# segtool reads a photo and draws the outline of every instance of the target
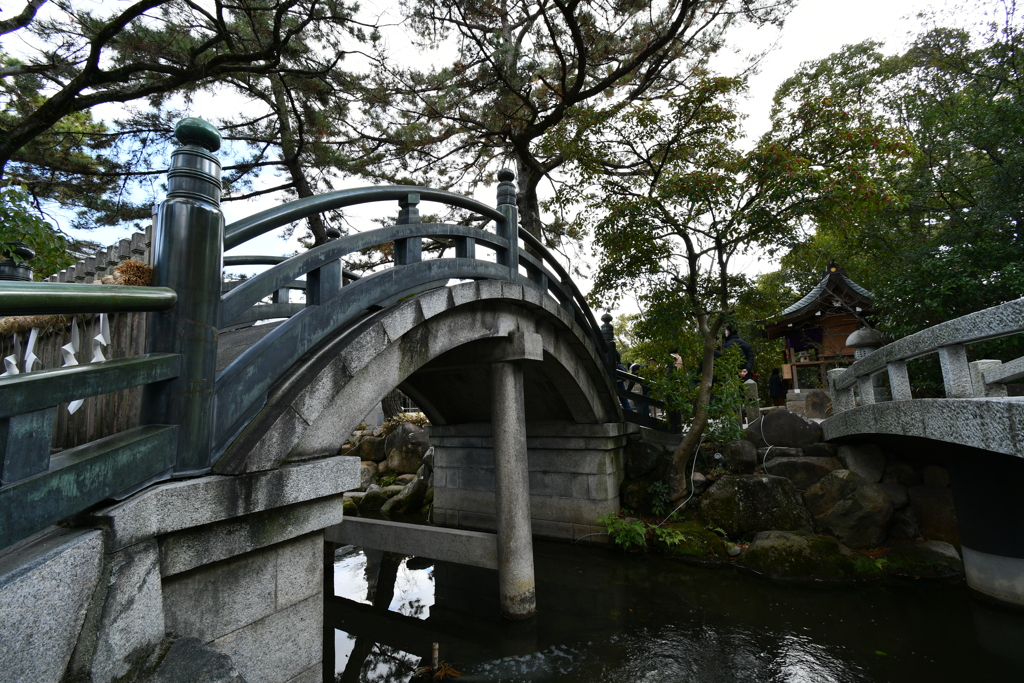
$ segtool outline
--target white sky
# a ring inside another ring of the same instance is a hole
[[[728,40],[729,53],[718,56],[712,66],[724,74],[743,69],[746,58],[775,45],[775,49],[761,62],[758,73],[751,77],[749,95],[739,108],[746,116],[745,129],[750,140],[767,131],[769,110],[775,89],[804,62],[823,58],[846,45],[872,38],[886,43],[885,52],[899,52],[907,37],[921,29],[915,14],[930,7],[949,9],[953,3],[940,0],[801,0],[781,31],[746,28],[734,30]],[[299,247],[294,241],[285,242],[273,234],[256,239],[236,249],[231,253],[268,254],[291,253]],[[276,204],[275,199],[264,197],[248,202],[232,202],[223,206],[228,223]],[[382,22],[394,21],[395,2],[364,0],[361,7],[366,16],[378,16]],[[117,229],[104,229],[87,232],[81,235],[107,245],[126,235]],[[749,260],[744,267],[749,274],[770,270],[774,264]],[[486,201],[493,200],[493,188],[484,189],[479,199]],[[394,215],[394,207],[384,204],[377,215]],[[239,269],[248,272],[259,271],[260,267],[253,266]],[[351,181],[344,186],[360,186],[362,181]],[[580,282],[582,291],[589,291],[589,283]],[[196,115],[202,115],[202,106],[196,106]],[[627,304],[624,313],[635,307]]]

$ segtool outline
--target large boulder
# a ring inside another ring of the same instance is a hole
[[[356,491],[365,492],[369,486],[377,483],[377,473],[378,469],[376,463],[372,461],[362,461],[360,468],[360,483]]]
[[[656,550],[670,557],[700,563],[713,563],[720,562],[726,559],[726,550],[724,542],[718,535],[695,522],[683,522],[664,525],[655,535],[654,546]]]
[[[884,482],[879,485],[889,498],[895,510],[905,507],[909,502],[907,487],[901,485],[896,483],[886,483]]]
[[[845,469],[837,469],[824,477],[816,484],[805,491],[804,499],[819,529],[835,536],[851,548],[860,548],[876,546],[884,540],[893,511],[892,503],[881,487],[864,479],[852,471]]]
[[[838,450],[838,457],[844,468],[853,472],[869,482],[876,483],[881,482],[887,459],[877,445],[868,443],[860,444],[845,444],[840,446]]]
[[[626,475],[631,479],[638,479],[652,472],[663,452],[658,446],[636,437],[629,440],[624,450]]]
[[[401,423],[386,437],[385,450],[387,454],[388,471],[398,474],[415,474],[422,464],[422,459],[429,446],[427,434],[419,427],[410,423]]]
[[[725,467],[731,474],[753,474],[757,463],[757,448],[748,440],[737,440],[725,444],[721,450]]]
[[[428,488],[428,481],[423,475],[422,468],[419,475],[410,483],[403,487],[401,492],[387,500],[381,508],[381,512],[388,515],[407,514],[418,511],[422,505]]]
[[[828,393],[819,389],[815,389],[808,392],[804,404],[804,414],[807,418],[824,419],[830,416],[832,411],[831,400]]]
[[[902,542],[909,539],[920,539],[921,535],[915,522],[906,513],[910,510],[898,510],[893,513],[889,526],[887,544],[890,544],[891,540],[898,542]]]
[[[805,450],[800,448],[776,447],[765,447],[757,450],[759,462],[763,463],[770,462],[774,459],[779,458],[796,458],[805,457]]]
[[[765,472],[777,476],[781,476],[791,480],[798,490],[805,490],[814,485],[830,472],[842,468],[837,458],[803,457],[794,458],[776,458],[767,462],[765,466]]]
[[[911,464],[903,460],[895,459],[891,459],[886,462],[883,473],[882,479],[882,483],[891,484],[897,484],[907,487],[917,486],[922,483],[921,477],[915,470]]]
[[[343,515],[358,515],[358,505],[356,500],[357,499],[347,494],[343,499]],[[362,493],[358,493],[360,499],[364,494]]]
[[[832,458],[837,457],[838,450],[836,446],[830,443],[824,442],[811,444],[803,447],[803,455],[807,457],[813,457]]]
[[[952,544],[940,541],[924,541],[916,543],[906,543],[893,548],[880,561],[883,570],[887,575],[915,578],[944,579],[958,579],[964,575],[963,563],[957,551]]]
[[[364,436],[358,443],[353,454],[359,456],[362,461],[382,462],[387,456],[385,449],[385,441],[382,437],[368,436]]]
[[[823,434],[820,425],[810,421],[788,410],[782,409],[772,411],[750,424],[747,429],[744,437],[760,448],[770,446],[799,448],[823,441]]]
[[[926,539],[944,541],[960,549],[960,540],[951,488],[920,485],[907,489],[911,504],[906,514],[917,526],[920,532]]]
[[[880,578],[882,573],[875,561],[863,554],[854,552],[829,536],[817,535],[808,532],[771,530],[758,533],[751,544],[741,557],[742,564],[775,579],[848,581]]]
[[[703,496],[699,510],[700,517],[708,527],[721,529],[731,538],[735,539],[754,532],[773,529],[810,531],[812,527],[811,518],[801,501],[800,495],[791,481],[783,477],[762,474],[747,476],[726,475],[717,480]]]
[[[382,488],[378,485],[374,484],[369,487],[365,493],[351,496],[361,511],[373,511],[378,510],[392,497],[401,492],[404,487],[396,486],[390,486]]]

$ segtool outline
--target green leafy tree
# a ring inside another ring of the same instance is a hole
[[[888,136],[907,138],[910,163],[884,169],[892,189],[885,203],[851,221],[817,221],[815,235],[795,247],[782,261],[792,280],[806,286],[830,259],[840,261],[857,281],[875,292],[878,326],[897,338],[946,320],[1024,295],[1024,246],[1021,231],[1024,214],[1024,109],[1019,74],[1024,66],[1024,28],[1013,3],[990,3],[991,21],[975,30],[944,26],[947,17],[931,15],[934,27],[917,36],[904,53],[886,58],[873,42],[849,47],[827,59],[806,65],[777,94],[777,106],[793,111],[828,98],[850,111],[860,111],[889,130]],[[806,139],[832,135],[827,121],[810,121],[800,135]]]
[[[277,194],[289,199],[310,197],[334,189],[336,181],[348,173],[354,144],[345,131],[352,101],[359,91],[356,76],[342,68],[344,58],[365,40],[364,32],[353,18],[354,7],[340,2],[321,2],[314,19],[307,24],[299,40],[292,40],[281,50],[279,64],[271,73],[240,71],[178,89],[176,100],[159,102],[159,109],[144,108],[124,123],[139,147],[144,146],[143,131],[171,131],[174,122],[188,112],[179,110],[180,98],[193,99],[200,91],[218,97],[233,97],[241,104],[228,116],[208,116],[220,129],[227,145],[221,155],[224,159],[225,202],[244,201],[260,195]],[[340,212],[313,215],[306,221],[307,233],[300,239],[309,246],[326,243],[328,227],[346,232]],[[270,186],[256,188],[255,180],[269,170],[281,179]],[[249,20],[271,22],[275,17],[265,13]],[[266,24],[260,31],[272,34],[274,27]]]
[[[560,194],[559,201],[584,205],[576,220],[579,226],[592,226],[598,262],[592,295],[600,304],[613,305],[625,292],[637,292],[645,310],[644,335],[662,347],[656,358],[689,339],[694,358],[684,360],[678,395],[687,401],[692,392],[692,415],[674,459],[673,500],[687,494],[686,463],[693,457],[710,418],[723,418],[712,401],[716,347],[725,325],[734,322],[738,294],[750,283],[733,268],[736,258],[745,254],[771,255],[796,238],[803,223],[842,214],[856,215],[881,202],[888,188],[877,167],[903,148],[879,135],[879,129],[857,116],[847,116],[826,102],[790,117],[778,114],[774,128],[749,152],[738,151],[739,121],[734,102],[744,86],[742,80],[703,73],[696,84],[666,100],[664,107],[649,103],[631,105],[601,126],[594,126],[591,145],[573,162],[574,181]],[[795,134],[804,117],[833,118],[833,137],[805,140]],[[737,378],[735,370],[721,370],[716,394],[726,397]]]
[[[496,165],[510,165],[517,171],[519,211],[522,225],[535,236],[580,235],[562,220],[542,226],[539,186],[590,143],[593,129],[628,104],[661,98],[693,79],[693,69],[722,46],[726,29],[739,23],[780,24],[792,4],[791,0],[669,0],[664,3],[551,0],[527,3],[453,0],[409,0],[405,7],[420,50],[451,44],[457,53],[452,63],[436,69],[398,69],[391,60],[381,59],[374,88],[366,95],[365,113],[373,132],[364,136],[368,172],[393,180],[430,178],[443,185],[489,183]]]
[[[0,258],[12,258],[19,263],[23,262],[7,244],[20,242],[31,248],[37,255],[27,264],[33,267],[33,274],[36,279],[40,279],[67,267],[75,262],[75,257],[70,253],[71,243],[59,232],[43,219],[31,204],[31,199],[22,187],[15,185],[0,186]]]
[[[281,150],[279,157],[269,160],[258,152],[225,167],[225,178],[246,190],[245,175],[263,166],[306,169],[312,159],[324,169],[334,163],[319,148],[323,126],[319,103],[337,93],[321,88],[344,76],[334,68],[343,53],[336,51],[340,39],[352,35],[351,6],[337,0],[282,0],[196,3],[189,0],[146,0],[85,6],[65,0],[54,0],[46,11],[34,12],[41,3],[33,2],[3,27],[13,36],[24,35],[25,52],[18,61],[5,56],[0,73],[0,177],[15,177],[34,196],[82,209],[80,227],[147,218],[152,197],[135,192],[132,181],[161,174],[171,130],[170,122],[201,88],[223,87],[226,78],[242,88],[261,81],[261,95],[251,117],[232,120],[247,145]],[[93,107],[110,103],[133,103],[147,108],[121,123],[98,124],[89,116]],[[318,187],[308,176],[294,177],[288,188],[299,196]],[[259,125],[277,113],[282,114],[277,126]],[[322,241],[322,229],[313,238]],[[274,83],[282,86],[275,95]]]

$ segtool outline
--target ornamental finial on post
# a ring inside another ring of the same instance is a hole
[[[509,280],[517,283],[519,279],[518,232],[518,211],[516,199],[515,173],[509,169],[501,169],[497,175],[499,182],[497,192],[497,210],[504,215],[505,220],[496,225],[496,231],[498,236],[508,240],[508,247],[497,252],[496,259],[499,264],[509,268]]]
[[[220,149],[222,137],[216,127],[204,120],[192,117],[180,120],[175,127],[175,137],[182,146],[172,152],[171,167],[168,173],[168,198],[191,198],[219,205],[222,188],[220,179],[221,167],[219,160],[214,153]]]
[[[499,182],[497,193],[497,203],[499,206],[504,205],[516,205],[516,199],[515,173],[511,170],[506,168],[499,171],[497,175]]]

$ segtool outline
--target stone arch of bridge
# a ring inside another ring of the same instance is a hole
[[[869,441],[912,460],[919,459],[943,463],[948,469],[968,586],[1004,603],[1024,605],[1024,536],[1020,533],[1024,520],[1024,498],[1018,494],[1024,478],[1024,400],[976,398],[972,399],[920,399],[869,404],[839,413],[822,423],[825,438],[831,441]]]
[[[398,386],[419,404],[433,424],[442,425],[488,421],[490,417],[489,360],[513,332],[537,334],[543,346],[543,360],[524,361],[524,388],[527,420],[588,424],[622,422],[614,387],[595,349],[569,313],[535,287],[498,281],[479,281],[435,289],[378,311],[335,333],[292,367],[269,393],[266,404],[230,444],[213,469],[229,475],[275,468],[283,462],[334,455],[360,422],[387,393]]]

